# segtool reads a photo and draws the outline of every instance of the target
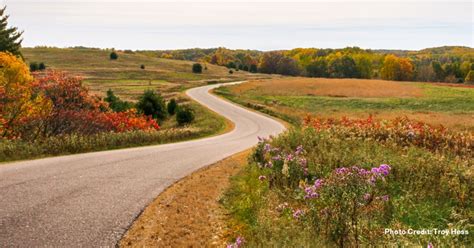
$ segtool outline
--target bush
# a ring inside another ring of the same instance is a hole
[[[110,53],[110,60],[117,60],[118,58],[118,54],[114,51]]]
[[[174,98],[170,100],[167,105],[167,110],[168,114],[172,116],[173,115],[176,113],[176,110],[178,106],[176,101]]]
[[[145,65],[143,64],[139,67],[143,70],[145,69]]]
[[[140,98],[136,106],[136,107],[139,112],[144,114],[148,116],[152,116],[152,118],[161,120],[165,119],[167,115],[165,102],[162,96],[161,95],[156,93],[152,90],[146,90],[142,96]]]
[[[229,72],[229,74],[233,74],[233,70],[229,70],[228,74]]]
[[[119,97],[117,97],[111,89],[109,89],[106,94],[107,94],[106,98],[104,100],[109,103],[109,107],[115,112],[122,112],[128,110],[132,108],[132,103],[126,101],[122,101]]]
[[[465,79],[465,83],[468,84],[474,84],[474,70],[470,70]]]
[[[45,63],[41,62],[42,63],[39,63],[38,69],[41,71],[46,69],[46,67]]]
[[[31,62],[29,66],[30,70],[30,72],[34,72],[39,70],[39,66],[37,62]]]
[[[257,65],[255,64],[251,64],[249,70],[249,72],[254,73],[258,72],[257,71]]]
[[[198,63],[194,63],[196,64],[193,64],[192,68],[192,72],[195,73],[202,73],[202,65]]]
[[[192,122],[195,118],[194,112],[191,108],[187,107],[180,107],[177,112],[176,117],[176,121],[177,121],[179,125],[184,125]]]

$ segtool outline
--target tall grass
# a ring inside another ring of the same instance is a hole
[[[336,246],[351,247],[358,246],[426,246],[429,242],[437,247],[468,246],[472,244],[473,220],[474,216],[472,195],[474,187],[472,173],[473,157],[462,158],[445,154],[435,154],[421,147],[411,146],[400,146],[395,143],[382,143],[369,138],[364,140],[345,137],[331,131],[307,128],[292,130],[270,141],[264,141],[257,147],[247,168],[233,179],[233,183],[222,201],[231,214],[234,236],[243,235],[249,247],[305,247]],[[391,170],[378,190],[388,196],[387,201],[373,207],[368,205],[363,209],[358,221],[359,225],[347,234],[358,238],[344,239],[343,245],[335,240],[330,225],[325,222],[315,220],[314,214],[322,210],[321,206],[332,206],[331,221],[339,220],[339,226],[346,213],[337,211],[341,206],[342,199],[349,199],[358,186],[352,185],[337,194],[337,187],[329,188],[331,193],[317,199],[305,199],[305,185],[310,185],[317,179],[338,180],[333,176],[339,167],[368,169],[389,163]],[[450,229],[467,230],[470,235],[396,235],[384,234],[384,228],[399,229]],[[306,159],[307,173],[301,173],[291,168],[284,170],[284,166],[300,166],[301,162],[292,164],[288,158],[283,159],[283,168],[274,161],[279,156],[284,157],[294,153],[301,145],[305,151],[300,155]],[[276,152],[270,156],[261,156],[263,150],[272,151]],[[302,217],[294,214],[298,209],[303,211]],[[273,162],[273,166],[265,166],[269,162]],[[287,179],[287,184],[278,183]],[[359,230],[355,236],[353,230]],[[375,213],[381,216],[375,218]]]
[[[29,159],[42,157],[80,153],[87,152],[147,145],[161,144],[201,137],[202,133],[200,129],[192,128],[182,128],[180,129],[167,129],[159,131],[133,131],[121,133],[101,133],[87,136],[79,135],[69,135],[57,136],[29,142],[18,140],[0,140],[0,162]]]

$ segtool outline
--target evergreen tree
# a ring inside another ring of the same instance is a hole
[[[22,56],[20,50],[22,41],[21,36],[23,32],[19,32],[16,27],[8,27],[8,20],[9,16],[5,14],[6,6],[4,8],[0,8],[0,52],[9,52],[17,56]]]

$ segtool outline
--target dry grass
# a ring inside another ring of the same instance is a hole
[[[144,211],[121,240],[120,247],[224,247],[226,240],[227,230],[225,211],[218,202],[224,191],[229,185],[229,178],[234,175],[245,165],[249,150],[228,158],[206,168],[196,172],[174,184],[156,198]]]
[[[243,91],[256,90],[263,95],[289,95],[300,96],[304,95],[311,96],[350,97],[371,98],[396,97],[419,97],[423,95],[423,91],[419,88],[406,82],[397,82],[381,80],[353,79],[339,79],[317,78],[305,78],[297,77],[295,78],[283,78],[268,80],[258,80],[252,81],[247,84],[243,84],[235,87],[234,92],[238,93]]]

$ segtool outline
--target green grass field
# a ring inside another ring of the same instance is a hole
[[[456,129],[474,129],[474,88],[454,87],[444,85],[425,83],[401,83],[377,80],[350,80],[285,78],[250,82],[248,85],[238,85],[219,88],[216,92],[230,99],[245,105],[251,106],[260,110],[277,116],[293,123],[298,124],[306,114],[322,117],[339,117],[343,116],[361,118],[366,117],[370,114],[377,118],[388,119],[403,116],[437,125],[441,124]],[[327,80],[332,83],[331,88],[325,88],[324,82],[321,82]],[[371,88],[364,89],[358,85],[371,84]],[[391,86],[395,87],[388,95],[386,88]],[[409,94],[416,90],[416,94]]]

